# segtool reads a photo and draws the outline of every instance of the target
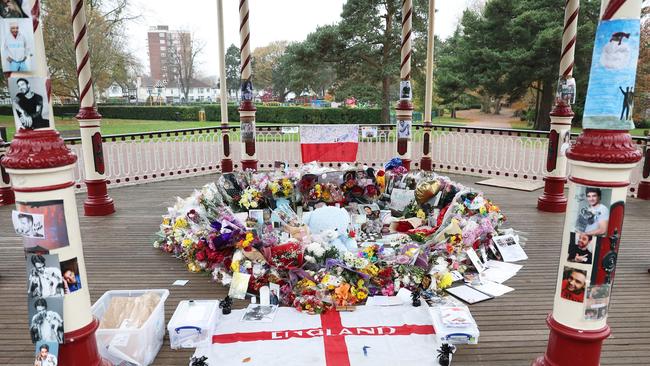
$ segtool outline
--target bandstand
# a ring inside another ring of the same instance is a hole
[[[219,271],[207,271],[194,250],[173,239],[188,226],[223,235],[224,222],[250,224],[252,209],[239,201],[257,179],[268,179],[268,185],[287,180],[293,195],[309,184],[294,203],[288,194],[268,193],[268,210],[279,216],[280,201],[290,201],[291,210],[313,214],[325,206],[340,208],[376,204],[383,193],[388,199],[384,208],[396,220],[382,223],[382,230],[405,222],[395,212],[430,223],[414,233],[426,237],[420,244],[381,242],[408,257],[408,244],[418,249],[411,266],[422,256],[432,285],[402,286],[418,293],[432,293],[434,298],[442,294],[441,279],[451,269],[433,270],[438,257],[468,268],[478,267],[466,249],[487,250],[494,236],[508,235],[500,213],[524,244],[527,261],[507,285],[517,290],[468,307],[480,330],[479,344],[459,344],[453,356],[453,365],[620,365],[645,364],[650,357],[649,318],[644,310],[650,299],[650,282],[646,271],[650,261],[645,245],[650,178],[648,138],[631,137],[624,123],[604,125],[602,111],[584,116],[593,117],[579,136],[570,135],[571,104],[559,94],[551,116],[551,131],[509,130],[433,125],[430,118],[433,69],[433,27],[435,0],[429,0],[429,19],[425,122],[413,126],[410,75],[412,0],[402,0],[400,90],[408,89],[395,104],[397,124],[358,126],[356,161],[329,161],[310,165],[303,161],[304,150],[291,125],[256,126],[250,44],[249,1],[239,1],[242,100],[238,108],[241,126],[228,125],[225,83],[221,83],[222,118],[219,126],[179,130],[103,136],[92,86],[84,0],[70,0],[80,94],[80,138],[61,138],[55,128],[52,110],[49,127],[20,129],[11,143],[0,142],[0,251],[1,324],[6,330],[0,338],[0,365],[30,364],[35,356],[29,327],[36,296],[60,302],[65,334],[58,347],[59,365],[111,365],[95,338],[100,324],[90,305],[108,291],[142,289],[169,289],[163,320],[169,322],[179,301],[233,297],[232,286],[224,277],[255,272],[252,268],[232,266],[232,262],[264,263],[266,271],[287,282],[297,301],[306,297],[304,289],[296,291],[297,282],[326,283],[322,276],[353,272],[369,281],[368,267],[398,269],[387,256],[351,270],[340,247],[336,263],[323,261],[320,268],[306,266],[309,244],[288,220],[281,219],[274,232],[281,242],[254,246],[262,258],[248,257],[248,232],[255,232],[255,241],[264,241],[262,223],[234,228],[243,232]],[[82,286],[59,297],[29,293],[26,301],[24,275],[36,255],[74,265]],[[577,236],[591,229],[576,227],[588,193],[597,189],[599,202],[607,205],[609,220],[601,232],[593,231],[595,251],[589,261],[577,264],[566,257]],[[600,32],[638,30],[641,0],[602,0]],[[564,291],[568,273],[579,271],[593,290],[607,289],[606,313],[589,319],[587,299],[569,299]],[[559,70],[560,83],[571,79],[580,0],[567,0]],[[364,173],[353,181],[363,191],[352,199],[353,189],[345,191],[346,177],[340,181],[344,200],[306,202],[328,173]],[[9,83],[22,77],[48,79],[48,72],[39,20],[40,1],[34,0],[31,8],[37,57],[32,72],[7,73]],[[39,233],[17,235],[16,216],[24,213],[66,232],[65,239],[49,240],[54,232],[44,231],[47,241],[37,241]],[[470,222],[470,209],[492,221],[491,232],[479,234],[470,244],[461,244],[468,231],[453,231],[454,221]],[[469,188],[487,177],[544,185],[544,194],[482,186],[482,193]],[[172,349],[167,335],[152,365],[187,365],[195,349]],[[341,299],[338,284],[323,288],[333,303],[319,310],[342,314],[365,301]],[[396,189],[414,191],[408,204],[416,213],[411,216],[391,206],[397,198],[381,183],[385,173]],[[360,245],[349,251],[355,255],[373,247],[354,236],[367,231],[370,212],[362,226],[349,219],[344,246],[351,237]],[[233,303],[236,314],[254,301],[263,301],[260,289],[274,283],[267,278],[254,292],[247,278],[248,294]],[[273,248],[298,242],[300,262],[280,263]],[[324,334],[324,364],[358,364],[349,342],[346,357],[332,359]],[[221,78],[225,76],[222,0],[217,0]],[[438,255],[433,247],[459,234],[460,251]],[[194,198],[216,195],[214,213],[200,205],[182,206]],[[225,185],[244,179],[247,185],[234,195]],[[232,364],[258,363],[252,350],[249,357],[232,360]],[[603,103],[597,90],[587,94],[588,103]],[[559,154],[564,138],[575,140],[566,153]],[[426,355],[417,355],[437,365],[435,347]],[[326,235],[305,224],[312,230],[310,240],[316,242]],[[377,136],[362,137],[361,130],[376,127]],[[286,304],[310,314],[301,301]],[[456,189],[444,206],[445,188]],[[359,284],[355,290],[369,296],[372,291]],[[622,71],[633,79],[636,71],[635,66]],[[178,279],[190,280],[185,286],[171,286]],[[237,208],[242,208],[245,218],[234,218]],[[407,336],[429,334],[419,328]],[[153,242],[174,257],[150,247]],[[342,272],[322,272],[338,265]],[[48,214],[58,218],[58,224],[50,223]],[[154,237],[160,226],[164,239]],[[431,194],[419,202],[418,193]],[[221,335],[214,329],[214,345]],[[600,86],[591,79],[590,89]],[[431,242],[442,233],[443,241]],[[368,193],[368,185],[380,192]],[[375,295],[385,294],[381,285]],[[456,217],[444,214],[455,209]]]

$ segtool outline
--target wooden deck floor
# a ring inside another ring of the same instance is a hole
[[[167,322],[180,300],[224,297],[224,288],[210,281],[208,275],[188,273],[179,261],[150,246],[162,215],[175,196],[188,196],[193,189],[210,181],[214,177],[204,176],[130,187],[111,189],[110,194],[115,200],[118,212],[110,217],[81,217],[82,235],[92,302],[96,301],[106,290],[126,289],[167,288],[171,291],[165,309]],[[545,322],[546,315],[551,311],[564,215],[540,213],[534,208],[539,191],[530,193],[480,186],[487,196],[494,200],[508,217],[509,226],[527,232],[529,240],[526,249],[530,258],[517,276],[507,282],[515,291],[499,298],[470,307],[481,330],[480,344],[472,346],[461,346],[454,359],[454,365],[527,365],[545,350],[548,331]],[[617,274],[609,320],[613,333],[605,342],[602,354],[602,365],[649,365],[650,357],[650,276],[647,272],[650,262],[647,231],[650,226],[650,202],[630,199],[628,203]],[[26,279],[22,243],[12,230],[10,217],[11,207],[0,207],[0,365],[31,365],[33,348],[27,331]],[[172,351],[166,339],[154,365],[186,365],[192,351]],[[190,279],[186,287],[170,287],[175,279]],[[456,180],[471,185],[479,178],[454,176]],[[78,196],[79,206],[84,197]]]

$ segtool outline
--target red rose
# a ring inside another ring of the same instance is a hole
[[[196,260],[201,261],[205,261],[206,257],[205,251],[198,251],[195,256]]]

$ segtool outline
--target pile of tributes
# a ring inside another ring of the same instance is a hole
[[[499,208],[482,194],[434,173],[405,171],[398,159],[393,159],[380,170],[364,167],[343,167],[338,171],[309,164],[295,170],[286,169],[267,172],[228,173],[184,199],[179,198],[163,217],[159,239],[154,246],[183,260],[190,272],[207,272],[217,281],[230,288],[231,297],[242,298],[247,294],[257,294],[263,285],[279,287],[279,303],[311,314],[320,314],[332,308],[364,304],[368,296],[393,296],[402,288],[421,294],[442,295],[459,274],[467,279],[477,275],[477,269],[467,254],[468,249],[481,250],[481,254],[493,257],[498,253],[489,249],[491,238],[504,233],[500,228],[506,219]],[[232,293],[238,287],[240,294]]]

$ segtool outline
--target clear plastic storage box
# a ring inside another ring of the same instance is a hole
[[[153,289],[149,290],[122,290],[108,291],[102,295],[92,307],[92,313],[101,323],[113,297],[138,297],[150,291],[160,296],[160,300],[146,320],[140,327],[136,328],[124,324],[116,329],[99,328],[95,333],[100,355],[116,365],[124,363],[140,366],[146,366],[152,363],[162,346],[165,332],[165,317],[164,304],[170,292],[165,289]]]
[[[170,345],[172,349],[187,348],[195,348],[204,343],[209,342],[211,336],[219,315],[219,302],[216,300],[186,300],[180,302],[167,326],[170,340]]]

